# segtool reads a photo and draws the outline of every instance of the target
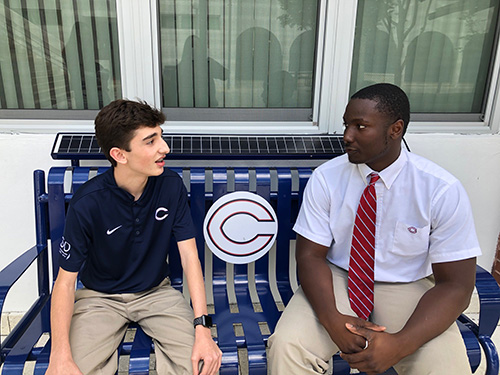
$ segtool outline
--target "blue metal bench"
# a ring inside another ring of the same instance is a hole
[[[216,328],[216,340],[223,352],[221,374],[266,374],[266,343],[278,320],[284,305],[288,302],[297,283],[294,259],[294,234],[292,227],[300,205],[303,190],[312,170],[308,168],[213,168],[173,169],[183,177],[189,192],[191,211],[198,234],[196,239],[207,282],[212,291],[209,299]],[[35,362],[34,374],[44,374],[48,364],[50,341],[40,343],[40,337],[49,337],[50,287],[57,273],[57,251],[63,230],[66,209],[73,192],[93,175],[103,172],[106,168],[74,167],[55,167],[50,170],[46,185],[44,171],[34,171],[36,227],[37,244],[22,255],[0,272],[0,313],[10,288],[33,262],[37,266],[38,278],[38,298],[9,336],[1,344],[0,361],[3,365],[2,374],[22,374],[25,362]],[[232,190],[253,191],[270,202],[278,217],[278,234],[274,248],[265,256],[248,265],[227,264],[212,254],[205,246],[202,227],[205,215],[213,201]],[[479,325],[464,315],[458,320],[468,351],[471,368],[475,371],[481,360],[481,346],[485,354],[488,375],[498,374],[499,364],[497,352],[490,338],[498,322],[500,311],[500,292],[497,284],[489,273],[478,267],[476,284],[480,300],[480,314]],[[130,374],[149,374],[152,342],[139,327],[131,325],[136,334],[124,340],[119,349],[121,358],[128,358],[128,370]],[[173,249],[169,261],[173,265],[172,284],[183,291],[183,279],[178,252]],[[333,362],[335,374],[349,374],[348,365],[335,355]]]

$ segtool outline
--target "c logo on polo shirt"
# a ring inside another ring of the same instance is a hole
[[[160,207],[156,210],[155,215],[155,219],[159,221],[161,221],[165,219],[168,215],[168,209],[163,207]]]
[[[277,234],[277,217],[271,205],[263,198],[256,194],[244,191],[238,191],[223,196],[213,203],[204,220],[204,237],[209,248],[219,258],[227,262],[238,264],[250,263],[265,255],[273,245]]]

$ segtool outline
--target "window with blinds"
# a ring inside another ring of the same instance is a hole
[[[116,5],[114,0],[3,0],[0,9],[0,109],[98,109],[121,95],[119,54],[118,47],[116,17]]]
[[[163,104],[167,111],[167,118],[173,119],[168,114],[169,108],[187,108],[240,109],[239,115],[232,112],[238,120],[245,114],[241,109],[265,109],[282,108],[307,109],[301,115],[291,111],[290,120],[296,120],[302,116],[302,120],[310,120],[313,97],[313,84],[316,46],[318,1],[314,0],[159,0]],[[197,111],[182,111],[180,117],[191,116]],[[281,119],[286,119],[286,111],[281,111]],[[205,111],[203,117],[215,112]],[[214,111],[220,115],[225,111]]]
[[[376,82],[387,82],[396,84],[403,88],[409,97],[413,113],[431,113],[436,120],[436,114],[443,113],[446,121],[466,119],[478,121],[485,108],[493,58],[499,7],[499,0],[486,1],[468,0],[373,1],[359,0],[358,8],[351,80],[351,94],[363,87]],[[449,116],[455,113],[460,114],[459,118]]]

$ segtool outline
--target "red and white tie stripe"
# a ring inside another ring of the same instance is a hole
[[[375,233],[375,229],[377,202],[375,187],[375,183],[381,177],[372,172],[369,184],[364,190],[358,207],[354,226],[350,258],[348,277],[348,286],[350,303],[353,310],[360,318],[367,320],[373,308],[374,282]]]

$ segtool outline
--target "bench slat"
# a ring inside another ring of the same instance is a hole
[[[27,329],[8,354],[3,365],[2,375],[22,375],[23,373],[25,362],[29,360],[32,349],[38,341],[44,329],[42,322],[42,314],[37,314]]]
[[[152,342],[151,338],[146,335],[143,330],[138,328],[136,331],[133,342],[130,354],[129,365],[129,374],[141,375],[145,375],[149,374],[150,355],[152,346]]]
[[[223,353],[222,361],[224,365],[220,371],[229,374],[238,373],[240,365],[238,359],[237,339],[234,331],[233,320],[227,292],[227,286],[226,263],[216,257],[212,257],[213,279],[212,284],[215,314],[213,318],[217,328],[217,341]],[[226,168],[213,168],[213,201],[217,200],[223,195],[227,193],[227,185],[228,177]],[[205,186],[203,182],[203,193],[205,190]],[[193,189],[193,181],[190,188]],[[203,248],[205,247],[203,239]],[[227,370],[223,367],[227,366]]]
[[[49,360],[50,356],[50,352],[51,340],[49,339],[45,345],[43,347],[39,355],[38,354],[37,360],[35,366],[33,375],[44,375],[48,367]]]

